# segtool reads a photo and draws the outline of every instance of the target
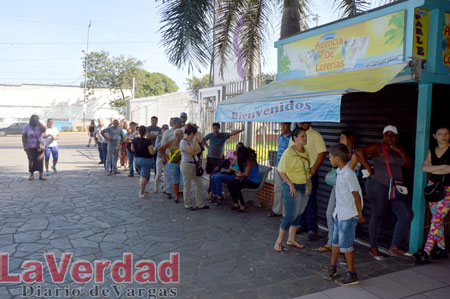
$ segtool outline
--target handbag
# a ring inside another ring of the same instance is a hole
[[[34,128],[32,128],[32,130],[36,138],[37,142],[37,151],[40,152],[44,151],[45,149],[45,144],[41,142],[39,142],[38,138],[35,132]]]
[[[408,194],[408,190],[406,186],[404,186],[404,182],[399,180],[394,180],[391,170],[384,144],[382,144],[382,147],[390,179],[388,200],[408,200],[409,198]]]
[[[312,192],[312,183],[311,178],[309,172],[306,171],[306,168],[302,158],[301,157],[295,149],[293,149],[294,151],[300,159],[300,160],[302,163],[306,178],[306,184],[305,193],[308,197]]]
[[[197,162],[195,158],[194,157],[194,162],[195,166],[196,176],[200,177],[203,176],[204,172],[203,168],[202,167],[198,161]]]
[[[325,179],[326,184],[332,187],[336,184],[337,174],[337,168],[332,168],[331,171],[326,174]]]
[[[445,198],[446,194],[446,192],[445,187],[443,183],[445,178],[444,174],[442,180],[434,184],[426,186],[424,189],[424,193],[425,199],[428,202],[437,202]]]

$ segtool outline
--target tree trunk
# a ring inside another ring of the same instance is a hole
[[[282,17],[280,35],[280,39],[282,39],[292,35],[300,32],[300,17],[298,9],[298,0],[284,0],[283,14]]]

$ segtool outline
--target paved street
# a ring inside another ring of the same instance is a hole
[[[106,275],[104,283],[96,284],[100,289],[110,289],[110,295],[99,297],[152,298],[151,294],[171,289],[177,294],[177,298],[291,298],[318,292],[337,287],[335,283],[321,279],[321,270],[329,264],[329,253],[319,253],[313,249],[323,244],[324,240],[309,242],[303,234],[297,238],[307,246],[300,250],[288,250],[277,254],[272,248],[277,235],[280,219],[268,218],[264,209],[249,207],[249,213],[243,214],[230,211],[228,202],[223,206],[195,212],[189,211],[160,195],[152,194],[148,199],[138,199],[138,178],[128,178],[125,172],[115,177],[105,177],[103,168],[98,165],[97,147],[86,148],[87,138],[86,134],[67,134],[60,137],[60,161],[57,166],[58,174],[49,176],[47,181],[36,180],[28,182],[27,159],[18,136],[0,138],[0,216],[0,252],[9,253],[9,273],[22,273],[21,263],[27,260],[38,260],[44,264],[44,283],[33,284],[34,290],[41,289],[53,290],[66,287],[71,290],[81,287],[81,297],[89,298],[89,292],[96,285],[93,281],[83,284],[75,283],[69,273],[62,284],[52,283],[43,253],[54,252],[58,265],[62,253],[73,253],[72,261],[85,260],[92,263],[96,260],[122,260],[124,252],[133,253],[133,263],[143,260],[151,260],[157,263],[169,259],[171,251],[180,253],[180,283],[132,283],[122,284],[113,282],[110,276]],[[369,256],[365,247],[356,245],[356,268],[361,280],[414,267],[412,258],[388,258],[380,263]],[[25,283],[0,284],[0,298],[21,297]],[[139,288],[145,288],[145,294],[132,294]],[[344,273],[346,267],[340,263],[338,271]],[[123,287],[119,297],[114,293]]]

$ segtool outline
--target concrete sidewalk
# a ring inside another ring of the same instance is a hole
[[[358,298],[399,298],[422,299],[439,299],[450,298],[450,260],[445,260],[434,261],[428,265],[424,265],[362,281],[357,286],[339,287],[295,298],[298,299],[329,299]]]
[[[96,287],[111,293],[99,298],[148,298],[148,296],[125,295],[125,291],[145,288],[147,292],[171,290],[176,292],[177,298],[263,298],[292,298],[313,293],[318,298],[330,298],[330,294],[343,294],[337,298],[363,298],[367,296],[387,298],[400,298],[441,288],[448,287],[450,275],[449,264],[437,263],[424,267],[415,267],[412,257],[389,257],[382,261],[376,261],[368,253],[368,248],[359,244],[355,244],[355,264],[361,283],[358,287],[337,288],[335,283],[322,279],[323,273],[330,261],[330,252],[317,252],[317,248],[324,244],[326,235],[322,232],[319,241],[308,241],[306,234],[298,235],[298,240],[306,245],[304,249],[289,249],[279,253],[272,250],[279,230],[280,218],[268,218],[266,210],[250,206],[249,213],[237,213],[230,210],[230,200],[221,206],[211,206],[211,210],[193,211],[184,210],[183,203],[175,204],[160,193],[154,194],[145,199],[138,199],[139,177],[130,178],[125,171],[114,177],[105,177],[102,165],[98,165],[98,152],[96,147],[86,148],[87,135],[68,134],[60,139],[60,160],[57,166],[58,174],[51,174],[46,181],[28,181],[26,154],[21,147],[20,136],[2,137],[0,145],[0,155],[4,158],[0,164],[0,253],[9,253],[9,272],[15,274],[23,273],[22,263],[27,260],[44,261],[44,281],[40,283],[0,283],[0,299],[11,298],[38,297],[30,294],[23,296],[23,288],[29,286],[55,291],[64,286],[72,290],[81,289],[81,298],[92,298],[90,291]],[[72,261],[122,260],[125,252],[133,254],[134,261],[151,260],[158,263],[169,258],[170,252],[178,252],[180,256],[180,282],[166,284],[159,281],[152,283],[118,283],[113,280],[108,269],[105,273],[109,276],[101,283],[76,283],[69,274],[61,284],[53,283],[43,257],[45,253],[54,253],[58,262],[62,253],[73,253]],[[419,278],[417,283],[403,272],[434,277],[429,272],[436,273],[438,283]],[[345,267],[341,256],[338,263],[338,273],[344,273]],[[114,292],[118,288],[124,288],[117,297]],[[54,294],[41,297],[54,298],[62,297]],[[433,268],[438,266],[445,268],[438,271]],[[352,297],[343,292],[354,292]],[[406,281],[397,281],[406,277]]]

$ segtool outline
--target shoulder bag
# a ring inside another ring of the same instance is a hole
[[[302,163],[306,178],[306,184],[305,193],[308,197],[312,192],[312,183],[311,178],[308,171],[307,170],[302,157],[301,156],[295,149],[293,149],[296,154],[299,158]]]
[[[384,144],[382,144],[382,148],[384,155],[390,179],[388,200],[408,200],[409,198],[408,194],[408,190],[406,186],[404,186],[404,182],[399,180],[394,180],[391,170],[387,155],[386,148],[385,150]]]
[[[204,172],[203,168],[202,167],[199,162],[198,157],[195,156],[197,155],[193,155],[194,164],[195,166],[196,176],[200,177],[203,176]],[[190,146],[192,146],[190,142],[187,139],[183,138]]]

